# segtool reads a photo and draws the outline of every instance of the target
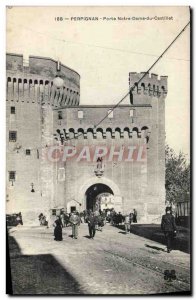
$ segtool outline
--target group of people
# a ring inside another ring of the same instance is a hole
[[[7,226],[14,226],[23,225],[22,213],[20,212],[18,213],[10,214],[6,214],[6,220]]]
[[[86,210],[81,213],[76,211],[66,214],[62,211],[58,217],[57,215],[53,225],[54,227],[54,240],[58,241],[62,241],[62,228],[70,225],[72,228],[72,238],[77,240],[78,236],[78,229],[81,223],[88,223],[89,238],[94,239],[97,230],[102,231],[103,226],[105,225],[107,220],[111,225],[118,226],[123,223],[126,234],[131,231],[131,223],[137,223],[137,212],[135,208],[133,211],[124,215],[121,214],[121,212],[118,213],[113,209],[110,210],[98,211]],[[161,228],[164,233],[166,241],[167,249],[168,254],[172,250],[172,246],[174,238],[176,235],[176,225],[174,216],[173,216],[171,207],[166,207],[166,214],[162,216]],[[40,225],[44,225],[48,227],[48,222],[42,212],[39,216]],[[22,217],[20,221],[22,223]]]
[[[40,226],[48,226],[48,220],[47,222],[46,217],[46,216],[42,214],[44,213],[40,213],[40,215],[38,217],[40,224]]]
[[[62,229],[63,227],[67,227],[69,223],[71,224],[72,228],[72,237],[73,239],[77,239],[78,237],[78,226],[80,225],[81,221],[81,219],[78,212],[76,211],[72,213],[70,213],[68,218],[65,218],[66,215],[62,212],[59,216],[56,216],[56,219],[53,225],[54,227],[54,240],[58,241],[62,241],[63,240],[62,233]]]
[[[131,223],[137,223],[137,213],[136,209],[133,209],[133,211],[124,215],[123,216],[121,212],[117,213],[113,208],[108,215],[107,218],[107,220],[113,225],[118,226],[123,223],[124,223],[125,227],[125,231],[127,231],[128,228],[130,228]]]
[[[94,239],[96,231],[97,230],[103,231],[102,230],[103,225],[104,227],[104,222],[102,214],[99,213],[101,212],[95,211],[97,212],[93,212],[90,210],[85,212],[85,213],[81,218],[81,215],[76,211],[70,213],[69,218],[69,224],[71,225],[72,229],[72,238],[77,240],[78,236],[78,229],[81,223],[82,222],[84,222],[88,223],[88,225],[89,235],[90,239]],[[63,237],[62,236],[62,229],[65,225],[62,221],[62,214],[59,215],[61,216],[57,216],[57,217],[53,225],[54,225],[54,240],[57,241],[62,241]],[[82,221],[82,217],[83,217],[83,221]]]
[[[130,231],[130,226],[132,222],[137,222],[137,211],[134,209],[131,213],[124,216],[120,213],[122,212],[116,213],[113,209],[109,211],[103,210],[102,212],[101,210],[93,212],[92,210],[86,210],[81,213],[76,211],[72,212],[68,215],[63,212],[58,216],[57,215],[53,225],[54,227],[54,240],[58,241],[62,241],[62,228],[70,225],[72,228],[72,238],[77,240],[78,236],[78,229],[81,223],[88,223],[89,237],[90,239],[94,239],[96,231],[102,231],[104,226],[107,221],[116,226],[120,224],[124,223],[125,227],[125,232]],[[42,220],[44,214],[40,214],[39,219]]]

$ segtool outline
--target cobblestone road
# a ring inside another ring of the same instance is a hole
[[[97,232],[94,240],[88,239],[88,228],[86,224],[81,224],[79,232],[79,239],[74,240],[70,237],[71,233],[71,228],[63,229],[63,242],[57,242],[53,240],[53,230],[40,227],[28,228],[22,227],[15,229],[14,227],[10,233],[10,248],[13,290],[14,294],[148,294],[190,291],[190,255],[179,251],[173,251],[169,254],[165,252],[165,246],[147,239],[137,236],[133,234],[125,235],[123,231],[107,224],[104,228],[103,232]],[[166,270],[176,270],[177,279],[171,282],[164,280],[163,272]]]

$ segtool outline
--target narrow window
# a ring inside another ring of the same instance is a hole
[[[26,149],[26,155],[31,155],[31,150],[30,149]]]
[[[9,181],[15,181],[16,177],[16,171],[9,171]]]
[[[11,114],[15,114],[15,107],[13,106],[11,106],[11,111],[10,109]]]
[[[9,131],[9,141],[12,142],[16,142],[17,138],[17,132],[15,131]]]
[[[52,216],[56,216],[56,209],[52,209]]]
[[[58,120],[62,120],[63,119],[62,115],[62,111],[58,111]]]

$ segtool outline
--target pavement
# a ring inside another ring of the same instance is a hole
[[[63,241],[60,242],[54,241],[53,232],[53,228],[39,227],[25,227],[21,226],[13,227],[9,232],[9,245],[13,294],[18,295],[46,294],[49,295],[94,295],[98,294],[107,295],[131,295],[173,293],[190,293],[190,254],[177,250],[167,253],[165,245],[132,233],[125,235],[123,230],[112,226],[107,223],[102,232],[97,231],[94,241],[88,237],[88,226],[82,223],[79,230],[79,239],[71,239],[71,227],[63,228]],[[164,278],[164,270],[175,270],[176,275],[176,279]]]
[[[160,243],[164,244],[165,240],[164,233],[162,232],[160,224],[135,224],[133,223],[131,227],[131,233],[141,236]],[[174,240],[173,246],[175,250],[180,250],[185,252],[190,253],[190,229],[187,227],[177,226],[177,234],[175,239]],[[121,227],[123,230],[123,225]]]

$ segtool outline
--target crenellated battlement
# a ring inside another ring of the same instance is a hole
[[[80,97],[79,90],[77,89],[70,88],[64,85],[62,88],[58,89],[53,85],[53,81],[46,80],[42,77],[39,77],[36,75],[32,76],[27,76],[23,77],[21,76],[17,77],[7,76],[7,101],[21,102],[30,103],[47,103],[55,107],[63,107],[67,105],[78,106],[80,101]]]
[[[132,127],[127,127],[123,128],[117,127],[118,128],[112,127],[114,128],[110,127],[104,128],[106,127],[92,128],[94,127],[86,128],[60,128],[56,129],[56,133],[54,133],[54,140],[58,141],[63,143],[64,141],[69,140],[81,138],[86,139],[95,139],[99,138],[104,139],[108,138],[106,139],[112,138],[110,139],[121,138],[127,138],[129,139],[134,137],[140,139],[142,138],[148,141],[151,130],[149,126],[134,126]]]
[[[58,66],[58,62],[52,59],[43,57],[30,56],[28,61],[24,60],[23,55],[11,54],[7,54],[6,66],[7,68],[7,100],[11,101],[31,103],[48,103],[55,107],[60,107],[68,105],[78,106],[80,101],[80,76],[78,73],[64,65],[60,65],[60,76],[64,81],[64,85],[59,89],[56,88],[53,83],[54,78],[59,74]]]
[[[131,88],[135,83],[135,87],[131,94],[135,95],[141,95],[139,94],[146,95],[156,97],[166,97],[167,93],[167,76],[160,76],[160,79],[157,74],[151,73],[151,76],[149,73],[137,84],[138,81],[144,76],[145,72],[135,73],[137,72],[130,72],[129,75],[129,88]]]

